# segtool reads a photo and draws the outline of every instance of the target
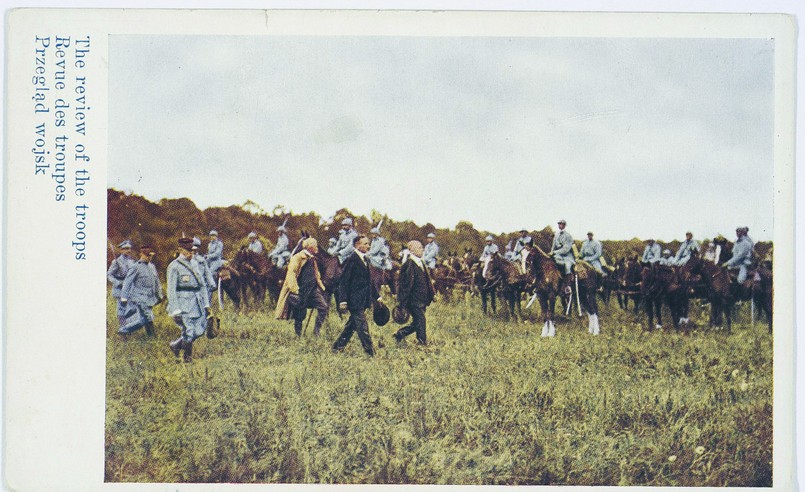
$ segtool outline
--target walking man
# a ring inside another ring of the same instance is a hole
[[[432,301],[435,294],[428,267],[422,259],[423,247],[419,241],[413,240],[408,243],[410,254],[408,260],[402,266],[400,270],[398,296],[399,305],[410,311],[412,318],[411,324],[398,330],[393,336],[397,342],[401,342],[408,335],[416,333],[417,342],[421,345],[427,345],[426,324],[426,317],[425,312],[427,307]]]
[[[134,332],[144,326],[147,336],[154,336],[154,322],[153,307],[163,300],[163,292],[156,268],[151,261],[155,253],[150,246],[142,245],[140,249],[140,255],[139,260],[131,266],[121,288],[121,294],[120,301],[122,305],[127,307],[130,313],[125,324],[121,326],[118,333],[124,335]]]
[[[353,333],[357,331],[358,337],[365,352],[370,356],[374,356],[374,351],[365,312],[371,305],[373,300],[381,301],[380,296],[371,280],[369,269],[369,261],[366,255],[370,245],[368,238],[360,234],[353,241],[354,251],[346,260],[343,265],[343,272],[341,277],[337,294],[339,305],[339,311],[349,311],[350,315],[342,333],[333,345],[333,353],[342,351],[351,338]]]
[[[119,324],[122,328],[125,308],[121,302],[121,292],[123,283],[131,266],[137,261],[131,256],[132,244],[130,240],[125,240],[117,246],[120,248],[121,254],[113,260],[107,272],[107,279],[112,285],[112,295],[116,301],[117,315]]]
[[[206,285],[199,270],[197,263],[192,260],[193,239],[189,238],[180,238],[178,242],[179,250],[179,256],[169,264],[167,271],[167,293],[168,299],[167,312],[174,320],[181,330],[181,336],[169,345],[175,356],[179,357],[180,350],[184,350],[184,362],[191,362],[193,341],[204,334],[209,313],[209,298],[206,291]]]
[[[302,249],[290,258],[286,275],[278,300],[275,312],[275,318],[281,320],[294,319],[294,329],[298,338],[302,333],[302,325],[309,307],[317,310],[317,316],[314,328],[314,335],[319,336],[321,327],[328,314],[329,305],[324,296],[325,287],[322,282],[320,272],[315,255],[319,252],[316,238],[305,238],[302,243]]]

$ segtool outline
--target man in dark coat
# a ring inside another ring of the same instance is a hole
[[[429,269],[422,259],[423,247],[419,241],[414,240],[407,243],[410,254],[407,261],[401,267],[399,277],[398,301],[400,306],[404,307],[411,313],[412,323],[408,326],[402,328],[394,334],[394,338],[399,342],[408,335],[415,333],[419,344],[427,345],[425,309],[432,302],[434,295],[434,290],[430,275]]]
[[[366,318],[365,310],[371,306],[374,299],[380,301],[380,296],[371,280],[369,268],[369,259],[366,255],[371,244],[365,235],[359,235],[352,241],[355,251],[345,260],[337,294],[337,299],[339,303],[339,311],[349,310],[350,316],[341,334],[334,344],[333,351],[338,352],[342,351],[353,335],[356,330],[364,351],[370,356],[374,356],[374,352]]]

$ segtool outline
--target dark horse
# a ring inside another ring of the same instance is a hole
[[[239,274],[241,299],[244,305],[250,304],[248,295],[251,291],[251,300],[254,306],[259,308],[264,300],[267,291],[274,302],[278,299],[284,277],[285,271],[278,268],[264,255],[256,253],[243,246],[236,254],[230,264]]]
[[[544,322],[541,336],[555,336],[555,327],[553,319],[557,295],[561,295],[562,281],[562,275],[552,258],[536,245],[528,254],[526,258],[526,268],[531,274],[532,282],[530,286],[539,300]]]
[[[688,327],[688,320],[689,292],[691,288],[692,273],[697,269],[698,259],[692,259],[684,266],[679,268],[668,265],[653,264],[644,266],[641,273],[641,293],[646,312],[649,330],[662,328],[661,313],[662,303],[666,302],[669,307],[673,326],[679,331],[681,323],[686,332]],[[655,313],[657,325],[653,326]]]
[[[483,275],[483,269],[484,265],[477,261],[472,268],[473,272],[473,285],[481,297],[482,306],[482,310],[485,315],[487,314],[488,299],[491,300],[491,310],[494,315],[496,312],[496,295],[497,283],[488,281]]]
[[[579,261],[575,267],[575,272],[576,280],[572,286],[576,291],[577,300],[588,316],[588,333],[598,336],[600,327],[598,315],[597,294],[600,279],[600,275],[592,265],[584,261]]]
[[[514,263],[503,258],[499,253],[495,253],[490,257],[487,269],[487,279],[499,284],[501,295],[506,303],[509,315],[517,319],[521,318],[522,314],[521,303],[522,294],[528,282],[528,272],[521,272]]]
[[[619,306],[624,310],[628,310],[630,297],[634,305],[634,312],[637,313],[639,308],[641,277],[641,267],[636,257],[634,258],[621,258],[617,263],[614,275],[617,286],[615,287]]]
[[[221,289],[233,302],[236,311],[240,309],[242,294],[242,285],[240,273],[236,269],[226,263],[218,270],[218,281]],[[223,302],[223,298],[221,298],[219,302]]]

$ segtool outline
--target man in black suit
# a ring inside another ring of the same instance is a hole
[[[352,241],[355,251],[345,260],[337,294],[339,305],[339,311],[349,310],[350,316],[342,333],[336,341],[333,347],[334,352],[342,351],[351,338],[354,331],[356,331],[363,348],[369,356],[373,356],[374,352],[366,318],[365,310],[371,306],[374,299],[380,300],[380,296],[371,280],[369,268],[369,259],[365,255],[371,246],[367,236],[359,235]]]
[[[422,260],[423,246],[419,241],[414,240],[407,243],[410,254],[407,260],[401,267],[399,277],[399,286],[397,295],[399,304],[408,310],[412,317],[412,323],[408,326],[402,328],[394,334],[395,341],[400,342],[405,337],[415,332],[419,344],[427,345],[425,309],[432,302],[434,295],[434,290],[430,275],[429,269]]]

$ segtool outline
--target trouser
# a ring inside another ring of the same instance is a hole
[[[593,266],[596,271],[602,274],[604,273],[602,267],[602,266],[599,260],[593,260],[588,262]]]
[[[124,319],[120,326],[119,333],[127,334],[134,332],[150,323],[153,323],[154,317],[152,307],[142,303],[137,303],[129,301],[129,304],[136,309],[135,313]]]
[[[122,303],[120,297],[115,297],[116,305],[117,306],[116,313],[120,327],[122,327],[125,323],[125,316],[127,308],[127,305]]]
[[[320,333],[320,328],[328,315],[329,305],[325,299],[323,293],[318,289],[316,289],[311,302],[306,306],[294,308],[294,327],[297,336],[301,336],[303,322],[306,316],[308,308],[316,309],[317,313],[317,317],[314,326],[314,333],[317,337]]]
[[[740,265],[738,274],[737,281],[739,285],[744,283],[746,280],[748,272],[747,267],[746,265]]]
[[[412,318],[411,324],[398,330],[394,335],[394,339],[401,340],[412,333],[416,333],[417,342],[423,345],[427,344],[425,306],[409,306],[408,309],[411,314]]]
[[[343,331],[332,347],[334,351],[339,351],[344,348],[351,338],[354,331],[357,331],[358,337],[364,350],[368,355],[373,356],[374,354],[371,337],[369,331],[364,308],[358,310],[350,310],[350,317],[345,326]]]
[[[182,330],[181,339],[187,342],[191,342],[197,338],[201,337],[205,333],[207,321],[205,315],[197,316],[192,316],[188,314],[182,314],[174,317],[173,319]]]

